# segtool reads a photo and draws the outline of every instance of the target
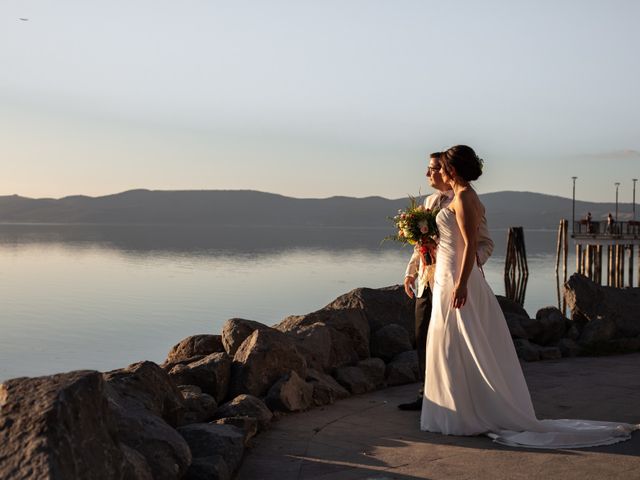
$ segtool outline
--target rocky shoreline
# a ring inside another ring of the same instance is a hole
[[[419,374],[413,326],[413,303],[398,286],[380,289],[355,289],[313,313],[288,317],[273,327],[238,317],[227,321],[221,334],[192,335],[174,346],[161,366],[146,360],[112,372],[78,371],[42,377],[10,379],[0,386],[0,479],[231,479],[254,435],[266,429],[277,416],[332,403],[336,400],[390,386],[416,382]],[[542,308],[533,319],[520,305],[498,296],[518,354],[525,362],[573,356],[640,351],[640,289],[616,289],[598,286],[584,277],[574,274],[565,285],[565,296],[572,318],[567,318],[555,307]]]

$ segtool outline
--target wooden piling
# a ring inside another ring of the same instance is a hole
[[[613,255],[613,250],[612,245],[608,245],[607,248],[607,280],[606,285],[608,286],[612,286],[612,277]]]
[[[557,239],[556,258],[556,262],[555,269],[556,275],[558,275],[561,255],[561,248],[563,240],[563,220],[560,220],[558,230]]]
[[[634,248],[633,244],[628,246],[629,250],[629,254],[628,281],[628,285],[629,287],[633,287],[633,283],[634,267],[633,263],[634,261]]]

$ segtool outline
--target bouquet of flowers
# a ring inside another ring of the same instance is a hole
[[[397,229],[397,234],[386,238],[406,244],[414,245],[419,251],[424,264],[428,265],[433,263],[429,251],[428,244],[434,244],[438,234],[438,230],[436,222],[436,216],[439,210],[437,209],[427,209],[422,205],[417,202],[415,197],[409,196],[410,204],[406,210],[399,210],[396,216],[390,217]]]

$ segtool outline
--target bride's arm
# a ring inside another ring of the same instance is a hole
[[[465,244],[463,252],[463,256],[461,268],[454,290],[453,297],[453,308],[460,308],[466,303],[467,293],[467,283],[476,259],[478,236],[479,217],[477,213],[477,201],[475,193],[472,191],[466,190],[459,193],[455,208],[456,219]]]

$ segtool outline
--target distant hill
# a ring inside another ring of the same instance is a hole
[[[165,191],[132,190],[121,193],[99,197],[71,196],[58,199],[34,199],[17,196],[0,196],[0,223],[125,224],[151,225],[180,224],[289,227],[294,226],[367,227],[389,227],[386,218],[407,205],[407,199],[387,199],[380,197],[355,198],[338,196],[322,199],[298,199],[275,194],[246,190]],[[505,191],[480,195],[486,209],[490,229],[519,225],[529,228],[556,228],[560,218],[571,218],[571,199],[530,192]],[[594,220],[602,219],[615,210],[615,203],[576,202],[576,217],[580,218],[590,211]],[[631,216],[632,206],[628,204],[619,204],[620,220]]]

